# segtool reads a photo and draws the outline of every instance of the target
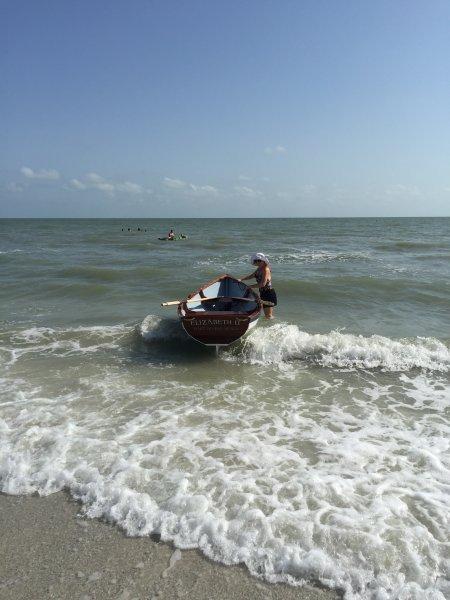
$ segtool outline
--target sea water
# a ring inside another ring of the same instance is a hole
[[[132,220],[0,220],[0,490],[8,494],[49,494],[64,489],[81,502],[87,516],[103,518],[122,527],[130,536],[147,536],[155,531],[179,548],[199,548],[206,556],[226,564],[243,563],[257,576],[294,585],[315,581],[345,592],[346,598],[442,599],[449,596],[450,386],[450,219]],[[224,271],[240,277],[252,271],[248,256],[257,250],[269,255],[279,301],[275,321],[261,321],[250,335],[217,355],[184,335],[173,308],[161,309],[161,301],[178,299]],[[189,239],[165,243],[158,240],[172,226]]]

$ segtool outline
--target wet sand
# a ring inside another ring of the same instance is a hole
[[[333,591],[312,587],[295,587],[268,584],[249,575],[243,566],[227,567],[210,561],[196,551],[190,550],[181,552],[155,538],[128,538],[119,529],[102,522],[80,517],[80,506],[61,492],[44,498],[0,495],[0,599],[7,600],[52,598],[65,599],[169,600],[181,598],[193,598],[201,600],[334,600],[340,597]]]

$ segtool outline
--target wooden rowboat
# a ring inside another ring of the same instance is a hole
[[[190,337],[207,346],[226,346],[236,341],[256,325],[261,312],[261,301],[251,288],[244,283],[227,274],[224,274],[207,283],[189,295],[186,300],[180,302],[178,306],[178,312],[183,328]]]

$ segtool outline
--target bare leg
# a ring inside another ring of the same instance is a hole
[[[265,316],[268,319],[273,319],[273,307],[265,306],[263,308]]]

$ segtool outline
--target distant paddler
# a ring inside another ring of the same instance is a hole
[[[250,274],[240,279],[241,282],[252,278],[256,279],[257,283],[250,286],[252,288],[258,288],[261,300],[264,301],[263,306],[264,314],[267,319],[273,319],[273,307],[277,305],[277,296],[272,284],[272,275],[269,260],[265,254],[259,252],[252,255],[250,262],[258,268]]]
[[[168,234],[167,239],[169,240],[173,240],[175,237],[175,233],[173,228],[171,228],[169,233]]]

